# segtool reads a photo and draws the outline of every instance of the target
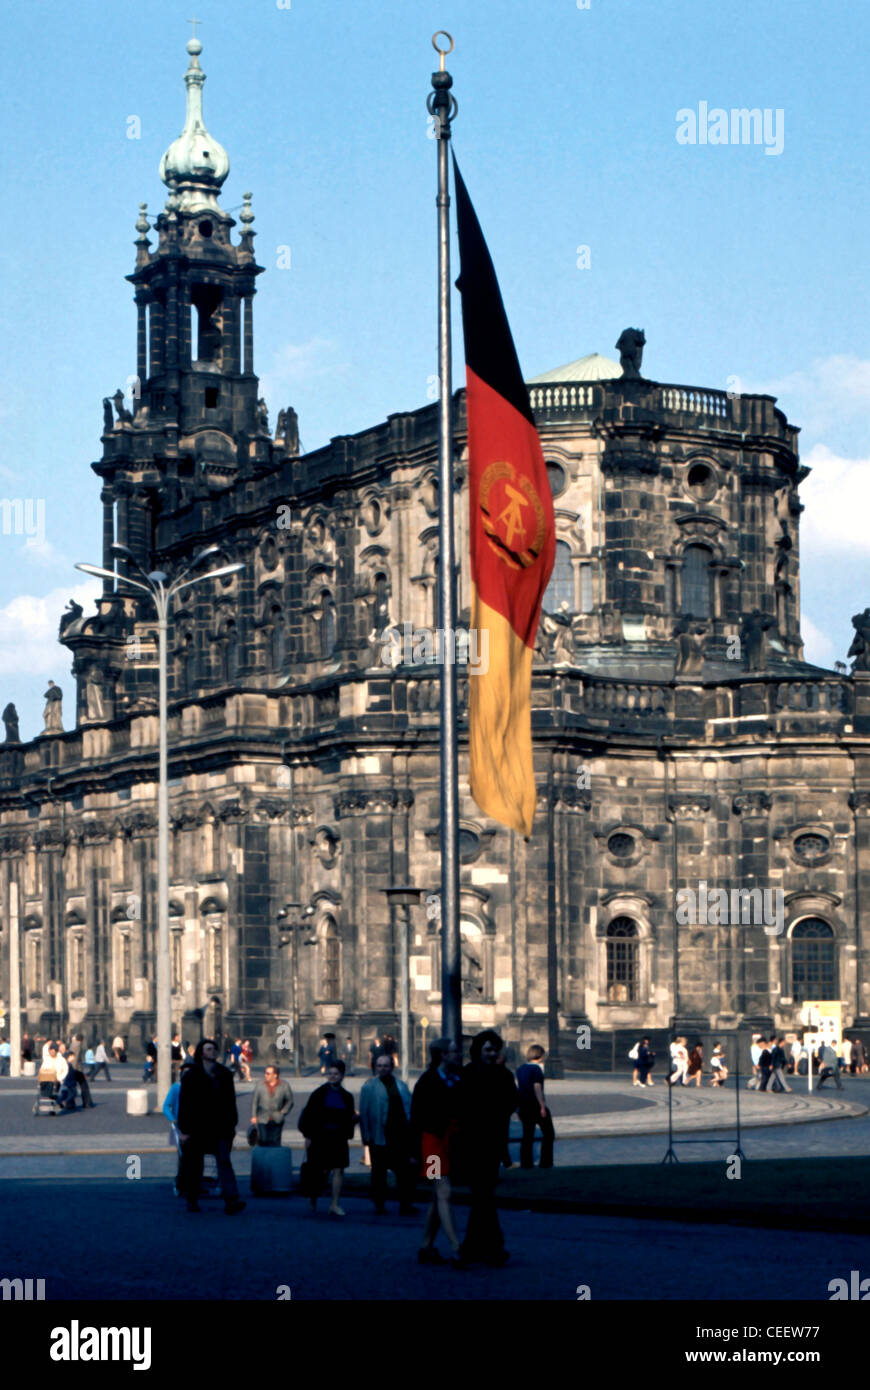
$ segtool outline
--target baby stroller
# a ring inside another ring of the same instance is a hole
[[[33,1107],[32,1114],[37,1115],[48,1114],[54,1116],[58,1114],[59,1110],[57,1098],[59,1089],[55,1074],[51,1072],[40,1072],[38,1079],[38,1086],[37,1097]]]

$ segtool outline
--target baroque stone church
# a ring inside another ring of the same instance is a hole
[[[800,634],[798,432],[769,397],[658,383],[640,375],[642,333],[621,337],[622,364],[594,355],[537,377],[529,386],[553,490],[558,547],[533,669],[533,729],[540,802],[529,841],[484,818],[468,796],[464,721],[460,731],[463,984],[465,1030],[494,1024],[517,1044],[547,1040],[567,1067],[606,1065],[643,1031],[660,1040],[669,1029],[728,1039],[754,1029],[796,1029],[806,1000],[839,1002],[844,1026],[869,1022],[870,614],[858,621],[853,675],[806,664]],[[170,621],[171,976],[174,1023],[248,1035],[266,1055],[292,1011],[291,935],[297,940],[301,1040],[308,1060],[324,1028],[364,1044],[381,1029],[398,1032],[400,910],[390,907],[384,888],[412,883],[425,893],[410,915],[410,972],[415,1061],[440,1019],[438,667],[396,655],[395,633],[437,628],[437,404],[429,404],[302,454],[294,408],[284,407],[272,428],[254,369],[255,234],[249,193],[236,223],[218,201],[230,160],[203,123],[200,41],[188,42],[186,123],[159,166],[169,197],[155,219],[141,206],[132,283],[138,319],[133,392],[105,399],[100,478],[104,567],[126,572],[110,547],[124,544],[144,569],[174,575],[200,551],[245,569],[180,594]],[[64,731],[58,701],[48,701],[45,734],[22,744],[11,720],[0,753],[1,990],[9,1007],[10,902],[19,902],[24,1029],[128,1035],[134,1048],[155,1026],[157,695],[156,620],[150,605],[107,579],[92,616],[71,603],[58,638],[71,655],[77,706]],[[784,929],[774,936],[751,922],[681,924],[674,909],[679,889],[783,889]],[[463,391],[456,393],[455,474],[461,622],[468,623],[465,412]],[[460,712],[465,721],[468,671],[459,669]],[[591,1048],[574,1046],[583,1024],[591,1029]]]

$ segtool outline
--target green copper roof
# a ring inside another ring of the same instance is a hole
[[[528,383],[533,385],[560,382],[599,381],[622,377],[622,369],[618,362],[596,353],[591,353],[563,366],[557,367],[532,378]]]

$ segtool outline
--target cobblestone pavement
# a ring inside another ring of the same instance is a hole
[[[578,1285],[588,1286],[592,1300],[698,1300],[739,1299],[758,1304],[758,1285],[746,1272],[761,1268],[775,1272],[779,1284],[763,1307],[772,1314],[788,1307],[774,1299],[828,1300],[828,1281],[857,1269],[868,1272],[866,1237],[612,1218],[507,1211],[499,1214],[512,1260],[504,1270],[429,1268],[415,1262],[424,1216],[399,1218],[391,1202],[387,1217],[376,1217],[365,1199],[345,1198],[346,1218],[330,1218],[324,1210],[311,1217],[302,1199],[250,1201],[246,1210],[229,1222],[216,1202],[204,1202],[201,1215],[189,1216],[164,1183],[119,1179],[113,1182],[71,1180],[63,1185],[63,1220],[58,1219],[59,1187],[50,1181],[1,1185],[0,1197],[14,1200],[15,1220],[4,1222],[1,1277],[45,1278],[47,1300],[90,1299],[276,1299],[278,1286],[288,1285],[293,1300],[351,1300],[386,1296],[391,1300],[467,1300],[576,1301]],[[464,1230],[468,1210],[457,1210],[460,1233]],[[800,1271],[797,1285],[787,1271]]]

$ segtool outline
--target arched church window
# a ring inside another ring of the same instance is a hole
[[[791,932],[792,954],[792,996],[796,1002],[831,1000],[840,997],[836,984],[836,946],[832,927],[821,918],[809,917],[797,923]]]
[[[567,610],[572,613],[575,609],[574,592],[574,578],[571,549],[570,545],[564,541],[557,541],[554,566],[548,587],[544,595],[543,610],[549,613]]]
[[[374,579],[374,628],[376,632],[382,632],[389,624],[389,586],[387,574],[378,571]]]
[[[701,618],[709,618],[712,614],[712,578],[710,565],[711,553],[707,547],[698,545],[688,545],[684,551],[681,580],[681,612],[685,615]]]
[[[322,1000],[326,1002],[340,1002],[341,997],[340,974],[340,943],[337,926],[333,917],[329,916],[325,918],[320,937],[321,966],[320,973],[320,988]]]
[[[618,916],[609,923],[606,932],[606,986],[608,1003],[636,1002],[638,995],[639,965],[639,935],[636,922],[628,916]]]

